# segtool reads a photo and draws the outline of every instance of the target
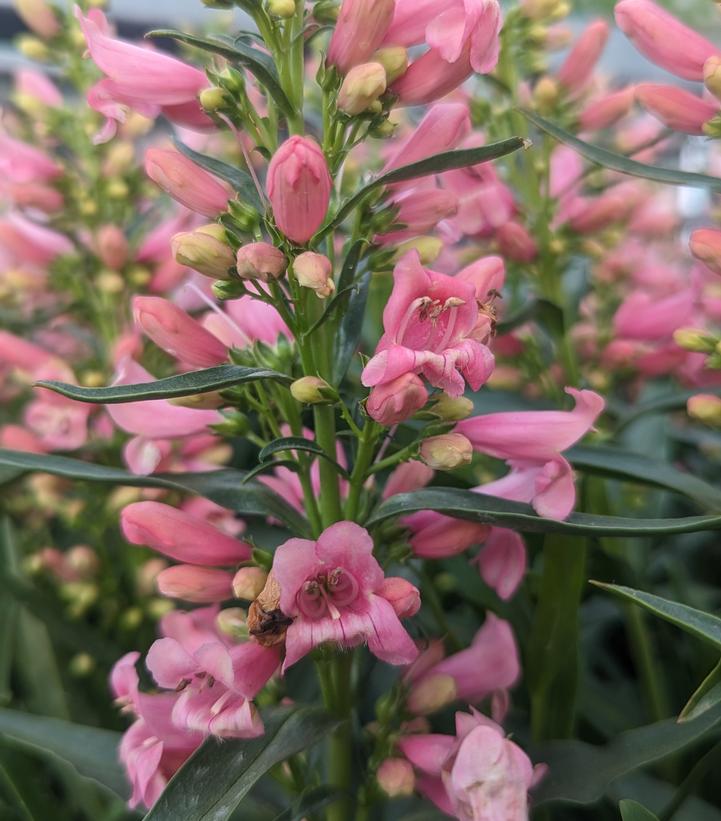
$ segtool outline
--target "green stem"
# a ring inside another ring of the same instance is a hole
[[[321,519],[324,528],[342,519],[342,513],[338,475],[336,467],[326,459],[319,459],[319,466],[321,487],[319,497]],[[336,433],[334,408],[324,405],[316,405],[313,409],[314,413],[316,441],[329,457],[334,461],[336,456]]]
[[[643,693],[650,719],[654,721],[660,721],[668,717],[671,713],[667,695],[662,684],[662,676],[658,668],[652,641],[648,628],[646,616],[637,605],[630,604],[624,607],[627,628],[632,648],[634,663],[637,668]]]
[[[347,821],[351,817],[350,796],[352,777],[352,727],[351,723],[352,707],[352,674],[353,652],[347,652],[335,659],[333,663],[333,671],[335,697],[333,705],[328,705],[341,723],[328,740],[328,773],[329,783],[343,791],[345,795],[327,808],[326,821]]]
[[[364,483],[368,474],[368,470],[375,450],[375,444],[377,437],[377,426],[372,420],[366,420],[359,442],[358,452],[356,458],[350,481],[350,488],[346,505],[346,518],[353,521],[358,517],[359,504]]]

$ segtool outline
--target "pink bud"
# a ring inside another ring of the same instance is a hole
[[[15,92],[20,96],[32,99],[48,107],[60,107],[63,103],[63,97],[56,85],[44,73],[31,69],[18,69],[14,75]]]
[[[629,113],[633,105],[635,97],[635,90],[633,86],[629,86],[623,89],[593,99],[580,114],[579,123],[582,129],[588,131],[595,131],[607,128],[615,123]]]
[[[60,23],[52,7],[44,0],[14,0],[15,9],[22,20],[35,34],[44,39],[49,39],[57,35],[60,30]]]
[[[515,261],[523,263],[530,263],[537,257],[538,250],[535,240],[524,226],[514,221],[508,221],[501,225],[496,232],[496,237],[502,254]]]
[[[379,595],[389,601],[399,618],[409,618],[415,615],[419,611],[421,603],[419,590],[415,586],[405,579],[401,577],[386,577],[382,585]]]
[[[283,276],[287,267],[287,260],[282,251],[266,242],[255,242],[240,247],[236,256],[236,264],[238,275],[243,279],[251,280],[256,279],[266,282],[278,279]]]
[[[293,136],[284,142],[273,156],[269,165],[266,186],[276,224],[287,237],[298,244],[305,244],[320,227],[327,213],[332,184],[324,154],[316,142],[307,137]]]
[[[250,601],[254,601],[260,594],[264,588],[268,578],[268,573],[260,567],[243,567],[238,570],[233,579],[232,584],[233,593],[236,598]]]
[[[388,758],[383,761],[377,770],[377,781],[382,791],[391,798],[412,796],[415,787],[415,777],[413,767],[405,758]]]
[[[407,706],[411,713],[418,715],[429,715],[443,708],[457,699],[458,694],[455,680],[452,675],[441,673],[433,673],[422,678],[417,684],[413,684],[407,698]]]
[[[128,243],[124,234],[121,229],[114,225],[105,225],[100,228],[96,236],[96,242],[98,255],[104,265],[111,269],[118,270],[124,266],[128,257]]]
[[[191,210],[213,219],[225,211],[232,193],[228,186],[176,150],[152,148],[145,152],[145,170],[149,177],[162,189],[172,197]]]
[[[312,252],[305,252],[295,259],[292,266],[294,273],[299,284],[314,291],[319,298],[328,298],[335,290],[335,284],[333,279],[332,264],[329,258],[323,255]]]
[[[232,538],[205,521],[165,504],[151,501],[132,503],[124,508],[121,515],[121,528],[125,537],[131,544],[146,545],[175,560],[198,565],[233,565],[250,559],[252,550],[249,544]]]
[[[686,26],[668,12],[650,0],[623,0],[615,7],[615,15],[618,26],[631,40],[639,51],[654,63],[679,77],[689,80],[702,81],[704,74],[704,64],[709,57],[720,54],[719,48],[702,36]]]
[[[558,82],[569,92],[580,92],[590,81],[595,67],[602,53],[607,41],[609,33],[609,25],[603,20],[596,20],[587,27],[578,39],[557,73]]]
[[[464,435],[457,433],[449,433],[424,439],[420,448],[420,456],[429,467],[439,470],[450,470],[471,462],[473,453],[472,443]]]
[[[406,420],[423,407],[428,400],[428,393],[419,377],[414,374],[406,373],[394,380],[374,387],[371,391],[366,404],[366,410],[373,419],[382,425],[391,426]]]
[[[711,270],[715,273],[721,275],[721,230],[705,228],[695,230],[691,235],[690,242],[690,248],[693,255],[707,266]]]
[[[156,582],[158,590],[162,595],[195,603],[215,603],[230,598],[232,594],[231,585],[232,576],[229,572],[219,569],[193,566],[184,564],[171,567],[163,570],[157,575]]]
[[[694,135],[704,135],[703,125],[719,113],[719,106],[701,98],[685,90],[674,86],[663,84],[642,83],[636,87],[636,98],[643,107],[668,127],[674,130]]]
[[[132,305],[135,322],[157,345],[171,355],[190,365],[198,367],[211,367],[227,361],[228,355],[226,346],[178,306],[160,297],[135,296]]]
[[[332,38],[329,45],[327,60],[328,64],[337,68],[344,75],[354,66],[368,61],[381,44],[393,18],[394,0],[343,0]]]

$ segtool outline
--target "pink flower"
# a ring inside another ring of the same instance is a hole
[[[32,221],[17,213],[9,213],[0,222],[0,243],[5,251],[15,257],[17,261],[42,266],[48,266],[58,256],[71,253],[74,247],[71,241],[65,236],[45,226]]]
[[[225,211],[233,194],[228,186],[178,151],[171,149],[150,148],[145,153],[145,170],[149,177],[163,190],[183,205],[191,210],[210,218],[215,218]]]
[[[59,397],[35,399],[27,406],[23,415],[24,422],[31,431],[38,436],[43,447],[52,450],[74,450],[84,445],[88,437],[87,421],[92,406]]]
[[[622,303],[613,318],[614,331],[619,338],[638,340],[657,340],[671,337],[674,331],[682,326],[692,324],[696,299],[693,291],[689,287],[665,297],[656,298],[645,289],[631,292]]]
[[[615,15],[618,26],[628,36],[639,51],[659,66],[684,79],[702,82],[704,77],[704,64],[709,57],[720,54],[721,50],[708,40],[682,23],[674,16],[650,0],[623,0],[615,6]]]
[[[62,94],[54,83],[42,72],[27,68],[22,68],[14,72],[14,87],[16,94],[33,99],[48,107],[60,107],[63,102]]]
[[[286,634],[286,654],[284,669],[292,665],[314,648],[328,642],[350,648],[367,641],[370,649],[378,658],[391,664],[408,664],[415,658],[418,651],[413,641],[402,626],[393,606],[384,595],[386,591],[383,571],[373,555],[373,542],[366,530],[354,523],[343,521],[330,526],[322,533],[317,542],[293,538],[277,548],[274,559],[273,572],[280,587],[280,610],[293,621]]]
[[[304,244],[314,235],[324,221],[328,208],[332,184],[324,154],[316,142],[310,138],[294,136],[284,142],[273,156],[268,168],[266,187],[276,223],[282,232],[295,243]]]
[[[690,250],[694,257],[702,262],[712,271],[717,274],[721,275],[721,231],[716,229],[706,228],[696,229],[691,235],[690,240]]]
[[[387,499],[396,494],[411,492],[423,488],[433,479],[434,471],[419,461],[414,460],[403,463],[394,469],[386,482],[383,492],[383,498]]]
[[[442,389],[452,396],[460,396],[463,392],[465,379],[473,390],[478,390],[491,374],[494,360],[486,344],[490,335],[490,318],[479,311],[478,300],[485,299],[486,293],[477,292],[478,277],[464,272],[454,277],[423,269],[418,253],[414,251],[405,255],[395,267],[393,291],[384,311],[383,318],[385,332],[378,345],[376,353],[366,366],[362,375],[363,385],[370,387],[385,384],[409,373],[423,374],[433,386]]]
[[[639,103],[651,114],[672,130],[695,135],[704,135],[704,124],[720,113],[719,104],[699,97],[683,89],[665,84],[641,83],[636,88],[635,96]]]
[[[4,181],[26,184],[32,183],[47,182],[55,179],[63,173],[62,168],[42,151],[31,145],[12,138],[0,131],[0,172]]]
[[[228,535],[206,521],[166,504],[152,501],[144,501],[130,504],[123,509],[121,516],[121,528],[126,539],[132,544],[146,545],[178,561],[195,565],[234,565],[250,559],[252,551],[251,546]]]
[[[494,590],[501,599],[509,600],[518,588],[525,574],[527,561],[526,549],[522,537],[514,531],[503,528],[492,527],[475,561],[478,565],[480,574],[485,583]]]
[[[145,296],[135,296],[132,302],[133,315],[137,325],[161,348],[184,363],[193,367],[206,368],[226,362],[228,358],[228,348],[216,337],[180,308],[169,301],[159,297]]]
[[[506,257],[521,263],[530,263],[537,257],[538,251],[537,243],[527,229],[520,223],[511,220],[498,227],[496,237],[500,251]]]
[[[368,61],[381,44],[392,19],[394,10],[394,0],[343,0],[328,50],[327,61],[329,65],[337,67],[341,74],[345,74],[354,66]]]
[[[594,98],[589,101],[579,116],[579,125],[583,131],[595,131],[610,127],[630,112],[635,98],[635,90],[632,85]]]
[[[220,569],[187,565],[176,565],[163,570],[157,575],[156,582],[158,591],[161,595],[195,603],[210,603],[221,602],[232,597],[233,593],[232,588],[233,573]]]
[[[395,379],[376,386],[371,390],[366,403],[366,409],[371,418],[380,424],[390,427],[406,420],[419,410],[424,407],[428,400],[428,392],[419,377],[412,373],[405,373]]]
[[[557,74],[558,82],[568,91],[572,93],[579,93],[587,86],[592,77],[594,69],[602,53],[607,41],[609,33],[609,25],[603,20],[595,20],[582,33],[561,66]]]
[[[162,112],[172,121],[185,126],[205,129],[214,127],[212,121],[202,112],[198,100],[199,93],[210,85],[204,72],[179,60],[150,48],[138,46],[110,36],[108,24],[102,12],[94,8],[91,16],[86,16],[76,7],[75,12],[88,46],[91,58],[106,76],[88,91],[88,104],[108,118],[106,126],[96,138],[96,142],[105,142],[114,135],[118,122],[124,122],[126,107],[152,118]]]
[[[14,7],[20,17],[27,27],[41,38],[48,39],[55,37],[60,31],[61,26],[55,11],[51,4],[44,0],[15,0]]]

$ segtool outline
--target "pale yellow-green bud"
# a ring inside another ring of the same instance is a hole
[[[443,249],[443,241],[438,238],[430,236],[421,236],[407,241],[399,245],[393,259],[398,260],[409,251],[414,250],[418,251],[422,265],[428,265],[434,262],[438,257]]]
[[[693,418],[715,427],[721,427],[721,398],[712,394],[698,394],[687,401],[687,411],[689,416]]]
[[[107,150],[107,154],[103,166],[103,173],[108,177],[115,177],[120,175],[127,171],[134,163],[135,159],[134,145],[127,141],[117,141],[110,145]]]
[[[96,664],[92,656],[87,653],[81,653],[76,655],[70,660],[68,669],[71,676],[78,678],[82,678],[91,674],[95,669]]]
[[[457,433],[450,433],[432,437],[423,441],[420,447],[420,455],[423,461],[431,468],[441,470],[451,470],[471,462],[473,454],[473,448],[471,443],[464,435]]]
[[[182,407],[207,410],[220,408],[226,403],[219,392],[213,390],[213,392],[173,398],[168,400],[171,404]]]
[[[50,57],[50,52],[47,46],[41,40],[34,36],[30,35],[22,35],[16,39],[17,49],[21,54],[29,59],[41,62],[46,62]]]
[[[247,612],[242,608],[234,608],[221,609],[216,618],[216,626],[222,633],[236,640],[244,640],[248,638],[249,634],[247,622]]]
[[[378,784],[385,794],[391,798],[412,796],[415,788],[415,777],[413,768],[409,761],[403,758],[388,758],[383,761],[379,767],[377,773]]]
[[[385,70],[387,84],[389,85],[404,74],[408,67],[408,50],[401,46],[389,46],[380,49],[374,53],[372,60],[382,65]]]
[[[434,674],[426,677],[413,687],[407,698],[407,706],[411,713],[418,715],[429,715],[452,703],[457,699],[457,686],[452,676],[444,674]]]
[[[139,265],[132,265],[127,273],[128,281],[132,284],[138,286],[143,286],[147,284],[152,277],[151,271],[146,267]]]
[[[533,92],[533,97],[535,104],[539,111],[543,112],[551,110],[557,103],[559,99],[559,87],[557,81],[548,76],[544,76],[538,81]]]
[[[111,179],[106,186],[106,193],[109,198],[115,200],[123,200],[128,196],[129,190],[126,182],[121,179]]]
[[[270,14],[284,19],[291,18],[296,12],[296,0],[268,0],[267,5]]]
[[[228,104],[228,96],[222,88],[215,87],[207,88],[200,92],[199,99],[201,105],[203,109],[209,112],[213,112],[221,110]]]
[[[225,230],[221,224],[212,223],[201,227],[192,232],[185,232],[174,235],[171,240],[171,247],[175,260],[180,264],[192,268],[200,273],[215,279],[227,280],[231,278],[230,270],[235,263],[235,256],[231,247],[227,244]]]
[[[122,276],[115,271],[107,270],[103,270],[98,275],[95,282],[97,288],[100,292],[111,295],[119,294],[123,292],[125,284]]]
[[[107,381],[104,375],[101,371],[93,370],[90,370],[80,373],[80,382],[82,386],[92,388],[104,386]]]
[[[330,395],[333,391],[331,387],[324,379],[314,376],[305,376],[293,382],[290,387],[290,391],[293,397],[299,402],[306,404],[321,404],[334,401]]]
[[[721,101],[721,57],[717,56],[712,56],[706,62],[704,66],[704,82],[709,91],[717,98]]]
[[[340,10],[340,4],[332,0],[322,0],[316,3],[313,9],[313,16],[315,20],[321,23],[335,23],[338,18]]]
[[[265,569],[258,567],[242,567],[237,572],[234,577],[232,585],[234,594],[236,598],[248,601],[254,601],[260,594],[264,588],[268,578],[268,574]]]
[[[465,397],[459,397],[453,398],[444,393],[439,400],[432,407],[430,411],[445,421],[451,422],[460,421],[468,417],[473,413],[474,407],[473,402],[469,399]]]
[[[678,329],[674,332],[673,337],[674,341],[677,345],[685,350],[693,352],[708,353],[714,352],[718,340],[703,330],[685,327]]]
[[[337,104],[338,109],[351,116],[357,115],[366,111],[377,102],[379,97],[385,92],[387,83],[385,68],[380,62],[371,62],[354,66],[346,75],[338,93]]]

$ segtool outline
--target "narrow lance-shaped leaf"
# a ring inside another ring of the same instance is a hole
[[[371,279],[371,271],[366,268],[359,277],[357,285],[350,295],[346,311],[338,329],[333,366],[333,382],[337,385],[341,383],[349,367],[357,348],[361,335],[366,309]]]
[[[206,369],[163,378],[152,382],[92,388],[73,385],[54,380],[41,380],[35,384],[39,387],[46,388],[69,398],[88,403],[99,404],[114,404],[159,399],[167,399],[188,396],[226,389],[256,381],[269,380],[290,384],[291,378],[282,373],[267,369],[260,369],[234,365],[221,365]]]
[[[702,174],[648,165],[610,151],[604,148],[584,142],[565,130],[534,113],[526,110],[521,110],[522,114],[538,128],[571,148],[588,160],[598,165],[629,175],[673,185],[707,188],[716,192],[721,192],[721,178]]]
[[[635,801],[627,799],[623,799],[619,804],[619,808],[622,821],[658,821],[658,816]]]
[[[616,433],[641,417],[648,414],[669,412],[685,410],[689,399],[702,391],[697,390],[677,391],[640,403],[621,416]],[[703,388],[703,392],[721,397],[721,388],[712,388]]]
[[[275,766],[290,757],[312,746],[332,731],[337,724],[323,709],[314,707],[277,710],[266,722],[264,736],[247,740],[236,739],[218,740],[211,737],[200,747],[173,777],[161,797],[146,817],[145,821],[215,821],[223,821],[229,817],[259,779]]]
[[[411,493],[398,494],[381,503],[368,520],[367,526],[374,526],[390,518],[400,517],[422,510],[432,510],[453,517],[507,528],[523,532],[581,534],[589,536],[651,536],[721,529],[721,515],[699,516],[671,519],[654,519],[630,518],[579,513],[574,513],[563,522],[538,516],[530,505],[514,502],[461,489],[439,487],[426,489]]]
[[[331,222],[324,226],[316,236],[317,242],[341,224],[368,195],[379,188],[396,183],[475,165],[497,159],[520,149],[530,147],[530,142],[520,137],[512,137],[505,140],[474,148],[445,152],[393,170],[373,180],[357,192],[343,204]]]
[[[679,715],[679,722],[689,721],[698,717],[721,702],[721,662],[720,660],[689,699]]]
[[[314,441],[301,437],[284,437],[272,441],[261,450],[258,457],[261,463],[266,462],[276,453],[291,451],[303,451],[325,459],[331,463],[344,478],[349,478],[347,471],[333,459],[327,455],[323,449]]]

